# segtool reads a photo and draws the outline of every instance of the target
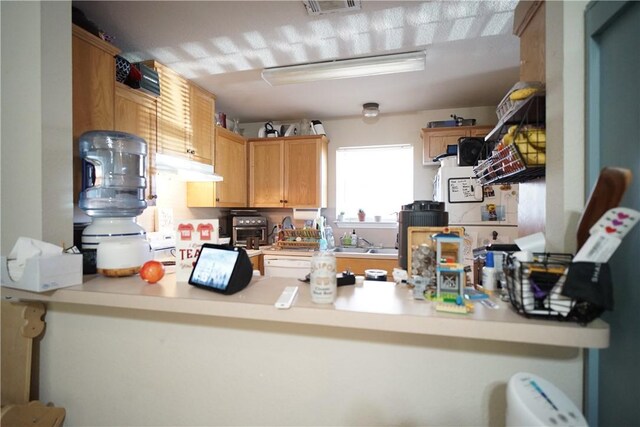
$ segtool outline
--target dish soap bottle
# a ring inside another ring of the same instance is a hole
[[[345,246],[350,246],[351,244],[351,235],[347,234],[347,232],[345,232],[343,237],[342,240],[342,245]]]
[[[357,234],[356,233],[354,228],[351,235],[351,245],[356,246],[357,246],[358,238]]]

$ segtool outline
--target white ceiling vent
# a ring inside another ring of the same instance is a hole
[[[331,13],[361,10],[361,1],[359,0],[326,1],[304,0],[303,2],[307,10],[309,15],[319,15]]]

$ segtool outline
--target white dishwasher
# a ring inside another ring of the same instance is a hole
[[[267,277],[271,276],[276,277],[287,277],[303,279],[310,273],[311,256],[275,255],[264,255],[263,261],[264,265],[264,275]]]

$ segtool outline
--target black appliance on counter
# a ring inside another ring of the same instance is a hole
[[[260,245],[268,245],[268,225],[267,218],[261,215],[257,210],[248,209],[230,210],[228,217],[226,230],[230,233],[231,240],[231,244],[235,246],[246,247],[248,238]]]
[[[401,268],[408,270],[407,261],[408,263],[408,250],[407,246],[408,242],[408,227],[414,226],[441,227],[448,226],[448,212],[445,211],[445,203],[425,200],[420,200],[403,206],[399,214],[399,230],[398,243],[399,263]]]

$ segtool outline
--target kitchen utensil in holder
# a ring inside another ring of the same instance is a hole
[[[506,279],[506,285],[510,300],[517,312],[527,317],[546,318],[576,322],[585,325],[598,317],[606,310],[611,310],[613,306],[611,287],[611,275],[607,264],[583,263],[572,263],[572,255],[553,253],[534,253],[533,262],[520,262],[512,253],[505,259],[503,268]]]

